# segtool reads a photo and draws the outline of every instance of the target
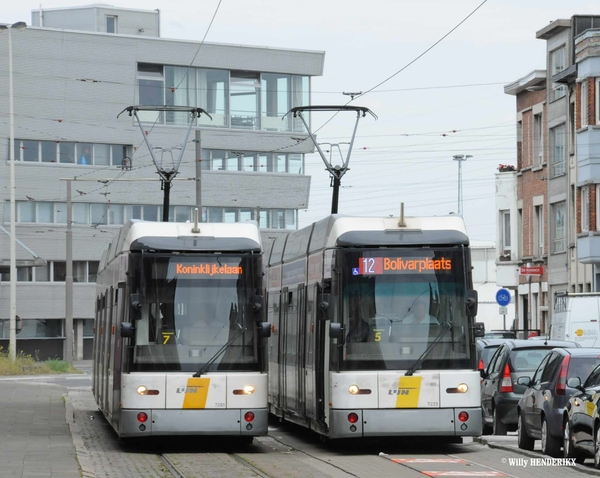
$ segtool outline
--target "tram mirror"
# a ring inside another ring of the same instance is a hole
[[[262,338],[269,338],[271,335],[271,324],[268,322],[261,322],[259,325],[259,336]]]
[[[135,327],[134,329],[134,324],[130,322],[122,322],[121,325],[121,337],[126,338],[132,338],[134,337]]]
[[[344,333],[344,329],[340,323],[331,323],[329,332],[330,338],[337,339],[339,344],[343,343]]]
[[[251,301],[252,311],[256,314],[257,314],[262,310],[264,301],[263,296],[259,295],[256,295],[252,296]]]
[[[142,309],[142,305],[140,301],[140,295],[138,294],[131,294],[130,297],[131,305],[134,310],[139,311]]]
[[[471,289],[467,291],[466,310],[467,316],[471,317],[475,317],[477,315],[478,303],[478,294],[476,290]]]
[[[330,294],[321,294],[319,304],[319,318],[322,320],[329,320],[329,312]]]
[[[473,328],[475,337],[484,337],[485,335],[485,324],[482,322],[475,322]]]

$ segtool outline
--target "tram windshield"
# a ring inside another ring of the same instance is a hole
[[[337,263],[341,272],[341,318],[346,335],[342,349],[341,366],[342,370],[406,370],[411,368],[434,341],[438,340],[418,367],[427,369],[472,368],[469,320],[466,314],[466,300],[467,280],[463,250],[455,248],[416,249],[387,249],[349,250],[339,251]]]
[[[141,306],[140,318],[135,325],[136,332],[133,350],[132,371],[174,370],[196,372],[201,369],[209,371],[247,371],[258,370],[259,362],[256,326],[249,302],[254,292],[254,284],[260,265],[256,256],[145,254],[132,257],[132,293],[139,294]]]

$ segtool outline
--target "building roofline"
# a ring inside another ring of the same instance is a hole
[[[527,89],[545,86],[547,73],[546,70],[535,70],[521,78],[515,81],[504,86],[504,90],[505,94],[516,95]]]
[[[559,19],[554,21],[553,21],[548,25],[541,29],[536,32],[536,38],[546,40],[566,29],[571,27],[571,19]]]
[[[234,44],[224,43],[203,42],[198,40],[190,40],[169,38],[159,37],[122,34],[117,34],[102,32],[97,32],[48,27],[27,26],[27,30],[34,30],[51,31],[65,33],[71,33],[89,35],[99,35],[113,38],[117,37],[148,41],[162,41],[183,43],[219,47],[232,47],[250,49],[265,50],[287,52],[309,54],[319,54],[324,56],[326,52],[323,50],[308,50],[288,48],[253,45]]]
[[[151,13],[158,13],[159,9],[150,10],[144,9],[139,9],[124,7],[118,7],[113,5],[107,4],[98,3],[80,6],[60,7],[47,8],[43,7],[39,8],[31,9],[31,13],[39,13],[40,9],[42,12],[65,11],[72,10],[95,9],[99,8],[115,10],[124,11],[138,12]]]

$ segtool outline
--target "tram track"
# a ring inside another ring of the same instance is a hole
[[[174,461],[190,461],[189,465],[196,467],[200,465],[197,462],[198,455],[191,458],[177,456],[177,460],[174,459],[174,455],[170,453],[160,453],[156,455],[164,466],[171,474],[175,478],[194,478],[199,475],[187,473],[182,470],[183,466]],[[248,471],[252,472],[252,476],[256,476],[262,478],[272,478],[271,476],[258,469],[237,453],[221,453],[231,458],[237,463],[242,466]]]

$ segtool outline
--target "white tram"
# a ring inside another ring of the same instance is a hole
[[[262,244],[256,223],[215,224],[169,223],[132,221],[124,225],[102,257],[97,280],[93,380],[93,391],[97,404],[120,437],[135,437],[163,435],[233,435],[248,443],[255,436],[267,434],[267,407],[266,338],[271,333],[268,324],[262,323]]]
[[[456,216],[442,217],[373,218],[332,215],[307,227],[277,239],[266,256],[268,317],[274,331],[269,343],[269,411],[279,417],[301,424],[329,438],[436,435],[450,441],[481,434],[480,377],[476,365],[475,338],[484,334],[474,323],[477,306],[477,294],[472,288],[469,242],[462,218]]]

